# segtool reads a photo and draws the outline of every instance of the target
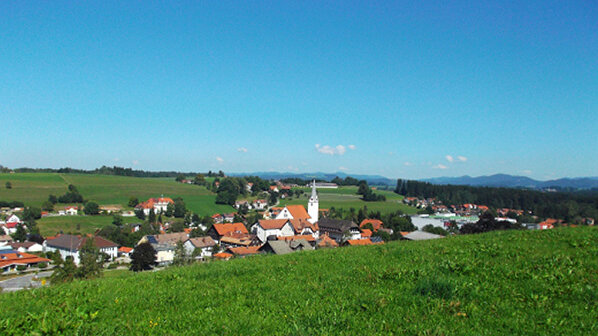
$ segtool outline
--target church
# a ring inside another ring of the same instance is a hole
[[[319,215],[319,202],[315,184],[313,180],[311,195],[308,202],[308,206],[307,211],[303,205],[287,205],[276,215],[274,219],[264,220],[260,220],[251,227],[251,231],[263,242],[274,237],[280,237],[303,236],[310,235],[315,239],[319,239],[319,229],[318,225]]]

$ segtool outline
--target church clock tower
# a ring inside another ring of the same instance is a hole
[[[312,185],[312,191],[311,196],[308,203],[308,213],[311,218],[309,221],[312,224],[318,221],[319,215],[319,203],[318,196],[316,191],[315,180],[313,180]]]

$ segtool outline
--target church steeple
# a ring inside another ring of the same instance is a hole
[[[317,193],[316,188],[315,180],[313,180],[312,185],[312,191],[311,196],[308,203],[308,214],[310,215],[311,219],[309,220],[312,224],[318,221],[319,217],[319,202]]]

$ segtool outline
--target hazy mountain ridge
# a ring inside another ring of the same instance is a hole
[[[422,181],[438,184],[466,185],[475,186],[504,187],[510,187],[514,188],[519,187],[537,189],[559,188],[562,189],[589,189],[598,188],[598,177],[559,178],[559,179],[544,181],[535,180],[531,178],[523,176],[516,176],[505,174],[494,174],[496,175],[472,177],[467,175],[459,177],[443,177],[424,179]]]

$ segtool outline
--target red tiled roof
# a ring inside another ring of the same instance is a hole
[[[329,235],[324,235],[321,239],[319,243],[318,242],[318,247],[338,247],[338,243],[333,239],[328,236]]]
[[[371,237],[372,235],[372,231],[368,229],[362,229],[362,231],[361,236],[364,237]]]
[[[259,254],[258,249],[262,246],[250,246],[246,247],[231,247],[226,250],[231,252],[235,255],[244,255]]]
[[[283,226],[290,220],[286,219],[272,219],[270,220],[259,220],[259,224],[263,229],[267,230],[282,229]]]
[[[129,253],[134,250],[133,249],[133,248],[123,246],[118,249],[118,252],[123,253]]]
[[[11,265],[24,265],[43,262],[50,262],[50,260],[45,258],[38,257],[38,256],[26,253],[16,252],[18,253],[6,253],[0,254],[0,268],[2,268]]]
[[[229,253],[223,252],[219,252],[221,253],[214,254],[214,257],[220,259],[228,259],[233,257],[233,255]]]
[[[154,208],[155,203],[174,203],[174,202],[171,198],[165,197],[161,197],[159,198],[151,198],[146,201],[139,204],[135,207],[138,208],[150,209]]]
[[[217,233],[222,236],[231,233],[239,232],[244,234],[248,234],[249,233],[244,224],[239,222],[238,223],[234,223],[214,224],[213,226]]]
[[[286,207],[291,215],[294,219],[309,219],[311,218],[303,205],[287,205]]]
[[[351,240],[347,240],[347,243],[352,246],[363,245],[372,245],[373,243],[369,238],[367,239],[361,239]]]
[[[277,237],[278,240],[289,241],[303,239],[309,242],[312,242],[316,240],[313,236],[313,235],[308,234],[306,235],[302,235],[286,236],[282,237],[284,236]]]
[[[368,223],[371,224],[374,230],[374,232],[378,231],[379,229],[383,227],[383,223],[381,220],[375,219],[365,219],[361,222],[360,227],[361,228]]]

